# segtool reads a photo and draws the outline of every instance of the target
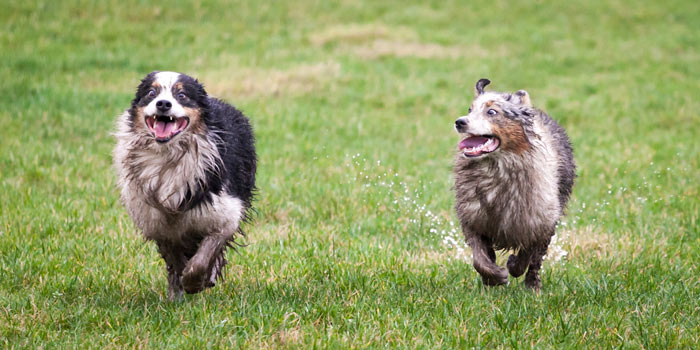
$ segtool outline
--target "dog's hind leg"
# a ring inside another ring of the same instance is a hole
[[[536,291],[540,290],[541,284],[541,279],[539,273],[543,259],[547,252],[548,246],[551,239],[551,235],[545,242],[536,247],[531,257],[529,267],[525,279],[525,285],[530,288]]]
[[[182,279],[182,284],[186,293],[197,293],[207,288],[214,286],[214,282],[217,276],[221,275],[221,270],[226,263],[224,256],[227,240],[219,235],[211,235],[206,237],[202,240],[196,253],[189,261],[183,272]]]
[[[490,242],[484,237],[475,234],[468,239],[468,243],[472,250],[473,260],[473,265],[477,272],[481,275],[484,285],[494,286],[508,283],[508,273],[506,269],[498,266],[495,261],[495,252],[491,246]]]
[[[181,281],[181,277],[187,261],[181,248],[163,241],[156,241],[158,249],[166,264],[166,268],[168,273],[168,296],[169,300],[176,300],[182,297],[183,291],[183,287]]]

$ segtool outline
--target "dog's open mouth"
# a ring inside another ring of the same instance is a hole
[[[168,141],[181,132],[189,125],[189,118],[185,117],[179,117],[156,115],[151,116],[146,116],[145,121],[148,127],[158,142],[166,142]]]
[[[465,156],[470,157],[476,157],[488,153],[495,151],[500,145],[500,141],[497,137],[489,135],[469,135],[459,143],[459,148]]]

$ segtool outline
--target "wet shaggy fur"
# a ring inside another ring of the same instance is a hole
[[[129,108],[118,120],[117,144],[114,150],[114,165],[117,171],[122,201],[134,222],[148,240],[154,240],[166,264],[170,299],[177,299],[185,292],[196,293],[214,285],[226,263],[225,251],[239,235],[244,235],[239,224],[247,217],[255,189],[256,157],[253,132],[248,120],[238,109],[222,101],[208,96],[202,85],[187,75],[170,72],[152,72],[143,79]],[[186,128],[176,131],[180,126],[186,124]]]
[[[525,285],[536,290],[541,286],[539,270],[556,226],[563,214],[572,191],[575,174],[572,146],[564,129],[544,112],[532,106],[527,92],[521,90],[514,94],[483,91],[489,80],[483,79],[476,84],[476,96],[468,114],[458,119],[455,124],[458,132],[466,139],[475,136],[484,136],[499,144],[497,149],[483,153],[467,148],[457,153],[454,164],[456,203],[455,207],[464,234],[473,254],[473,264],[486,285],[499,285],[508,283],[508,272],[514,277],[519,277],[527,270]],[[496,264],[495,248],[514,251],[507,261],[507,270]],[[492,148],[483,147],[488,151]]]

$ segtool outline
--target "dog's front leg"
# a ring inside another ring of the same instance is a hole
[[[207,236],[203,239],[195,255],[191,258],[183,272],[182,279],[182,284],[186,293],[196,293],[200,292],[206,288],[213,286],[216,274],[220,273],[220,270],[225,262],[222,255],[226,246],[227,239],[221,236],[215,234]],[[212,271],[216,267],[218,271]]]
[[[473,266],[481,276],[484,284],[491,286],[506,284],[508,283],[508,273],[506,269],[498,266],[495,262],[495,252],[486,238],[479,235],[471,235],[467,241],[467,242],[472,249],[473,261]]]

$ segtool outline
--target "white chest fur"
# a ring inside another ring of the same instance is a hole
[[[114,151],[114,165],[118,173],[121,198],[136,226],[140,228],[147,238],[176,240],[190,232],[196,232],[203,235],[215,234],[228,237],[234,235],[245,210],[243,202],[238,198],[225,193],[213,193],[211,204],[201,205],[186,211],[178,210],[188,194],[194,192],[206,182],[207,172],[216,172],[221,163],[216,146],[204,137],[193,135],[182,135],[164,145],[158,144],[130,130],[124,114],[120,119],[116,136],[118,141]]]

